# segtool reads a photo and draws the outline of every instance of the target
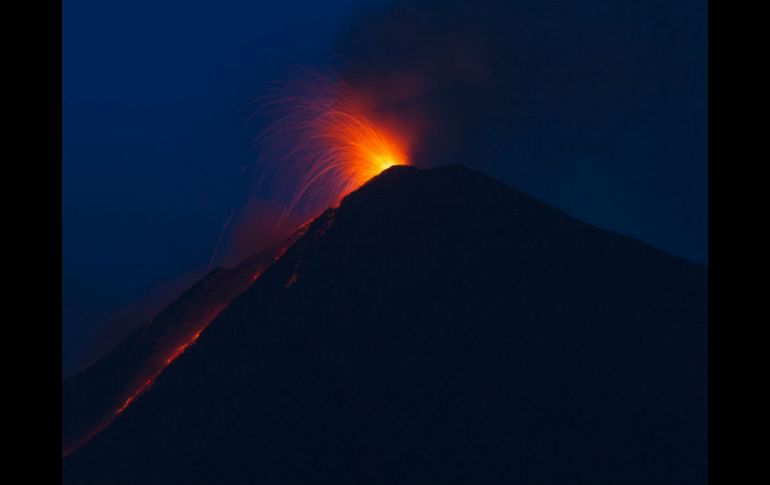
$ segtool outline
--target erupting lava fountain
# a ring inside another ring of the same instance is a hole
[[[266,128],[257,140],[260,146],[260,184],[286,205],[281,220],[293,213],[313,216],[329,207],[338,205],[342,198],[393,165],[408,165],[408,140],[404,132],[385,115],[377,111],[373,102],[363,93],[343,83],[335,82],[316,74],[311,74],[301,81],[290,84],[291,92],[281,91],[262,107],[273,113],[275,121]]]

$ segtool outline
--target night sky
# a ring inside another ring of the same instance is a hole
[[[63,208],[63,374],[70,374],[108,349],[117,339],[146,319],[212,266],[234,264],[252,249],[234,234],[253,210],[255,198],[253,178],[259,150],[252,142],[266,120],[254,115],[254,102],[300,67],[335,72],[345,80],[375,89],[384,112],[424,120],[413,162],[425,167],[458,162],[495,177],[589,223],[635,237],[661,249],[705,265],[707,260],[707,150],[706,1],[481,1],[366,2],[349,0],[262,2],[228,0],[213,2],[63,1]],[[264,242],[252,231],[255,252]]]

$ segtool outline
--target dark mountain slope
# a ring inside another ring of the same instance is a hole
[[[64,462],[64,483],[159,484],[342,484],[355,483],[634,484],[705,483],[706,269],[624,237],[590,227],[478,173],[456,166],[424,171],[402,166],[388,170],[318,218],[286,254],[234,302],[202,333],[198,343],[168,367],[152,388],[105,431]]]
[[[62,387],[62,453],[64,457],[77,449],[106,427],[142,393],[146,391],[160,372],[195,340],[197,335],[239,294],[243,291],[292,244],[304,233],[303,227],[285,240],[229,269],[217,268],[194,285],[151,321],[132,332],[113,350],[80,373],[64,381]]]

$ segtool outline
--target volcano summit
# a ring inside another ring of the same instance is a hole
[[[596,484],[706,483],[706,269],[623,236],[589,226],[492,179],[457,165],[428,170],[398,166],[386,170],[317,218],[296,242],[223,310],[189,348],[160,373],[152,386],[102,431],[63,461],[63,482],[67,484],[427,484]]]

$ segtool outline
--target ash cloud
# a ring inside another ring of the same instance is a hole
[[[478,143],[500,138],[526,138],[534,135],[538,128],[549,127],[555,134],[589,138],[661,97],[675,98],[695,91],[703,94],[705,87],[705,23],[698,22],[700,13],[705,14],[702,2],[674,2],[558,1],[527,0],[521,1],[432,1],[396,2],[383,11],[359,15],[337,39],[336,49],[343,61],[343,71],[351,81],[367,86],[381,98],[382,105],[426,118],[428,141],[422,149],[428,152],[478,149]],[[701,69],[687,70],[696,63]]]
[[[428,0],[417,2],[397,1],[380,10],[357,14],[337,37],[335,45],[344,79],[376,95],[381,110],[416,124],[420,130],[412,161],[421,166],[463,163],[498,177],[592,223],[636,236],[691,259],[704,262],[706,251],[707,4],[700,1],[671,2],[658,0],[648,2],[507,0],[455,1]]]

